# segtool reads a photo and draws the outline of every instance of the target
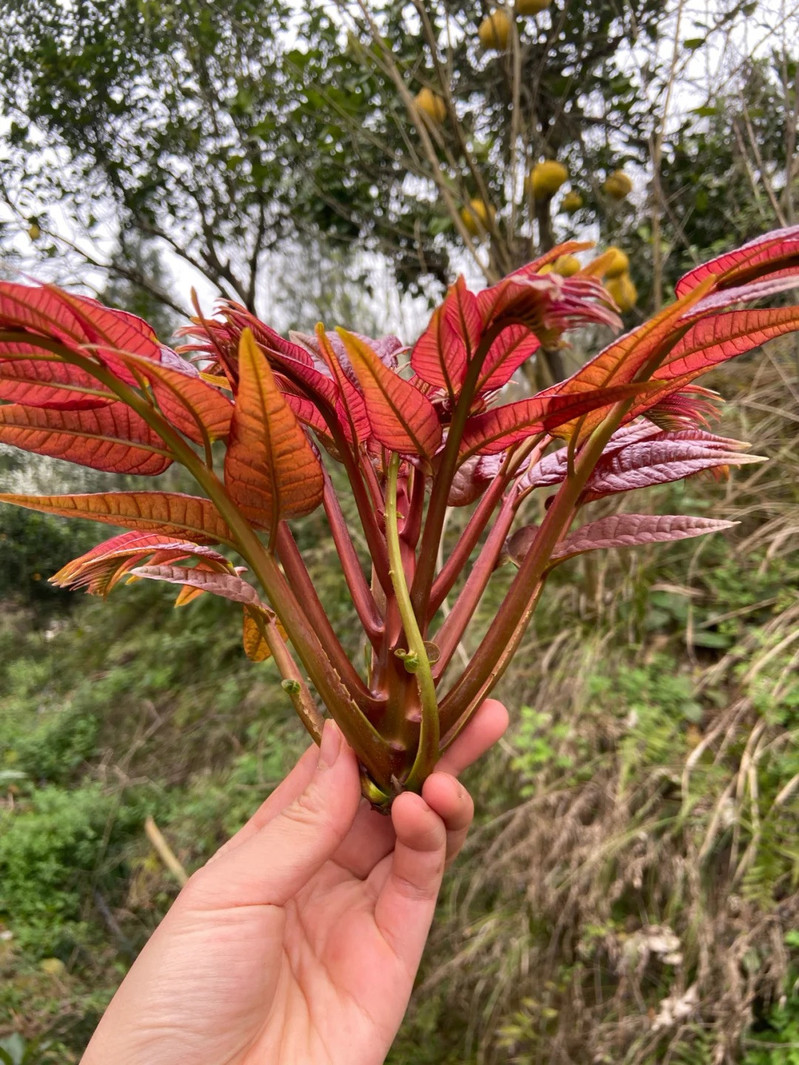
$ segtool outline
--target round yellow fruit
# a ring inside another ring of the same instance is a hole
[[[496,216],[496,209],[492,206],[488,208],[482,199],[472,199],[467,207],[461,210],[460,215],[466,228],[471,235],[476,236],[484,235]]]
[[[423,87],[415,98],[416,105],[432,122],[438,125],[442,125],[447,116],[447,107],[444,99],[427,87]]]
[[[628,273],[625,272],[608,280],[605,286],[606,290],[613,299],[623,314],[631,310],[636,304],[638,296],[637,290]]]
[[[511,20],[505,9],[495,9],[481,23],[478,29],[478,38],[483,48],[489,50],[504,51],[507,47],[510,38],[511,28]]]
[[[564,254],[557,258],[552,267],[552,272],[556,273],[564,277],[571,277],[582,269],[582,265],[579,259],[575,255],[569,254]]]
[[[515,0],[515,11],[520,15],[524,16],[535,15],[548,8],[551,4],[551,0]]]
[[[603,188],[606,194],[612,198],[621,201],[629,194],[632,189],[632,180],[621,170],[617,170],[610,174],[604,183]]]
[[[28,235],[30,240],[36,242],[41,236],[41,229],[38,223],[34,221],[30,225],[28,231]]]
[[[564,165],[553,160],[548,160],[535,165],[529,175],[529,187],[534,199],[541,200],[551,198],[568,178],[568,171]]]
[[[561,209],[565,212],[571,214],[580,209],[583,205],[583,198],[577,191],[570,191],[565,194],[561,203]]]
[[[619,277],[629,271],[629,260],[627,255],[620,248],[611,245],[604,254],[608,255],[612,253],[613,257],[610,260],[604,271],[605,276],[609,279],[613,279]]]

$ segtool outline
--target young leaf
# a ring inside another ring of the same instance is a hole
[[[541,342],[526,326],[518,324],[506,326],[492,344],[484,361],[478,381],[476,392],[480,395],[500,388],[508,382],[519,367],[541,347]]]
[[[683,515],[652,515],[622,514],[603,518],[580,527],[564,539],[553,552],[552,559],[558,562],[590,550],[632,546],[685,539],[732,527],[736,522]]]
[[[581,498],[585,502],[613,494],[683,479],[708,469],[766,461],[762,457],[741,453],[739,444],[735,449],[713,446],[712,437],[706,446],[698,440],[664,433],[652,440],[637,442],[607,457],[603,455],[590,477]]]
[[[555,274],[527,274],[524,269],[508,276],[494,286],[477,294],[477,299],[485,330],[520,323],[533,332],[546,347],[556,345],[562,332],[573,327],[592,323],[603,324],[617,330],[621,323],[617,315],[610,307],[607,293],[599,280],[578,274],[566,279]]]
[[[47,513],[65,517],[77,517],[136,530],[150,530],[174,537],[187,538],[198,544],[226,543],[235,546],[231,531],[209,499],[176,493],[154,492],[110,492],[101,493],[47,496],[0,494],[0,501]]]
[[[203,442],[206,433],[210,440],[225,439],[229,432],[233,409],[230,399],[216,388],[202,380],[197,369],[169,351],[169,363],[154,363],[141,357],[124,352],[116,352],[104,360],[108,363],[120,363],[150,384],[161,413],[175,428],[195,442]]]
[[[242,638],[243,646],[248,658],[255,662],[262,662],[271,657],[272,652],[263,634],[264,627],[271,628],[273,636],[287,642],[288,636],[283,626],[277,619],[273,611],[266,608],[246,604],[243,608],[243,629]]]
[[[254,607],[244,606],[243,613],[242,645],[247,656],[251,661],[258,663],[271,658],[271,650],[263,635],[261,627],[256,619],[257,612]]]
[[[681,297],[710,277],[718,277],[718,284],[727,287],[740,284],[791,267],[794,271],[799,263],[799,225],[780,230],[773,231],[695,268],[681,278],[675,288],[676,297]]]
[[[97,346],[100,350],[125,351],[158,363],[161,359],[161,346],[150,326],[140,318],[127,312],[108,308],[93,299],[73,295],[53,286],[47,286],[53,296],[73,314],[84,334],[84,345]]]
[[[577,371],[572,377],[543,391],[540,396],[583,392],[631,381],[661,353],[664,359],[671,345],[679,337],[680,320],[711,288],[712,280],[708,279],[675,303],[667,307],[648,321],[611,344]],[[581,416],[581,430],[585,436],[598,425],[603,416],[599,411]],[[666,394],[666,388],[646,395],[653,403]],[[563,435],[569,438],[577,425],[566,424],[563,428]],[[630,413],[627,420],[631,420],[636,414]],[[653,365],[653,373],[658,369]]]
[[[351,364],[346,357],[346,348],[340,338],[327,334],[322,325],[318,323],[315,338],[308,338],[316,355],[331,374],[338,394],[335,400],[335,408],[339,423],[348,441],[355,445],[367,442],[372,435],[372,429],[363,395],[356,385],[357,379]]]
[[[799,329],[799,305],[774,308],[741,309],[718,314],[696,321],[684,336],[678,340],[654,375],[656,380],[679,380],[683,384],[721,362],[749,351],[776,337]]]
[[[371,348],[352,334],[339,330],[354,370],[361,385],[368,416],[375,438],[387,448],[404,455],[416,455],[430,462],[442,439],[442,429],[435,409],[430,401],[412,384],[388,369]]]
[[[0,407],[0,442],[39,454],[62,459],[107,472],[157,475],[169,467],[173,460],[168,447],[142,419],[123,403],[117,402],[106,406],[85,410],[51,410],[14,404]]]
[[[562,395],[542,393],[529,399],[498,407],[468,420],[461,442],[461,457],[466,458],[476,453],[490,454],[505,450],[511,445],[538,433],[544,432],[561,434],[560,427],[587,413],[628,398],[649,387],[647,383],[632,383],[583,393]]]
[[[134,568],[131,572],[134,576],[197,588],[209,593],[262,610],[270,609],[261,600],[255,588],[236,574],[216,572],[192,567],[181,567],[166,565],[151,565]]]
[[[420,379],[447,392],[451,400],[458,398],[466,369],[478,346],[483,332],[483,323],[476,297],[467,289],[465,280],[461,275],[455,284],[450,287],[444,301],[433,313],[426,329],[414,346],[411,357],[411,366]]]
[[[106,596],[124,575],[152,555],[152,562],[160,564],[178,561],[188,557],[201,558],[206,565],[212,565],[215,569],[233,571],[233,566],[225,557],[207,547],[157,534],[136,532],[127,532],[102,543],[66,565],[51,578],[51,583],[64,588],[78,588],[85,587],[90,594]]]
[[[93,299],[69,294],[53,285],[30,286],[0,281],[0,329],[19,329],[60,341],[70,347],[82,347],[89,345],[131,352],[160,362],[160,346],[151,328],[141,319],[129,313],[106,308]]]
[[[250,330],[243,331],[239,351],[239,379],[236,404],[225,461],[225,483],[231,497],[255,525],[274,531],[280,519],[308,514],[321,502],[323,493],[323,475],[319,461],[307,436],[279,389],[266,357],[254,340]]]
[[[585,501],[605,495],[680,479],[710,468],[764,461],[757,457],[740,454],[749,446],[736,440],[717,436],[700,429],[684,429],[677,431],[664,431],[653,423],[640,419],[613,434],[588,481],[581,499]],[[568,469],[568,448],[562,448],[539,460],[522,473],[518,485],[522,491],[559,484],[564,480]]]
[[[38,354],[31,344],[0,343],[0,399],[23,406],[60,410],[82,410],[105,406],[117,401],[117,397],[93,377],[79,368],[63,362],[51,353],[42,351],[38,358],[24,358],[29,353]]]

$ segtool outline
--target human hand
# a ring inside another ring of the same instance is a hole
[[[82,1065],[352,1065],[382,1065],[405,1011],[432,919],[445,864],[459,851],[474,813],[471,798],[454,777],[496,741],[507,727],[507,713],[500,703],[488,699],[442,759],[419,795],[404,793],[394,801],[389,819],[361,801],[357,760],[332,721],[326,724],[321,749],[312,746],[256,813],[187,884],[133,966],[102,1019],[82,1060]]]

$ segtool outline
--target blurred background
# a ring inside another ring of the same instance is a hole
[[[613,293],[630,328],[671,299],[675,280],[697,262],[798,218],[799,3],[719,0],[519,0],[499,10],[477,0],[342,0],[308,5],[250,0],[0,0],[0,277],[51,280],[146,317],[166,343],[191,311],[192,288],[207,313],[220,294],[246,304],[279,330],[341,324],[371,335],[392,331],[411,343],[458,272],[479,288],[564,240],[591,240],[627,256]],[[703,380],[728,400],[718,432],[748,440],[769,463],[636,494],[635,510],[688,512],[739,521],[730,532],[697,541],[582,557],[556,569],[525,644],[499,689],[514,720],[509,736],[469,778],[480,823],[449,878],[411,1011],[389,1061],[409,1065],[660,1065],[797,1065],[799,1052],[799,351],[793,338],[770,345]],[[207,597],[174,611],[168,591],[146,581],[117,591],[109,604],[54,589],[46,578],[109,532],[5,506],[0,526],[0,1063],[75,1063],[114,988],[181,886],[280,780],[306,742],[272,666],[246,660],[233,604]],[[111,477],[0,448],[2,491],[100,491]],[[350,607],[322,515],[298,523],[297,538],[337,630],[351,632]],[[567,374],[609,338],[592,331],[512,385],[520,392]],[[471,638],[475,644],[502,592],[503,572],[483,602]],[[171,470],[171,489],[190,488]]]

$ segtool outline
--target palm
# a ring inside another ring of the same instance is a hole
[[[317,767],[317,751],[312,747],[248,823],[190,881],[134,965],[101,1022],[84,1059],[84,1065],[114,1060],[116,1065],[173,1065],[182,1061],[210,1065],[381,1065],[402,1018],[430,925],[445,860],[458,852],[473,814],[469,796],[453,777],[499,737],[508,721],[503,706],[489,700],[442,759],[440,770],[426,780],[422,797],[405,793],[395,801],[390,820],[361,803],[357,762],[348,748],[328,768]]]
[[[217,912],[214,924],[213,965],[218,973],[226,973],[231,990],[219,995],[214,1011],[197,1010],[197,1019],[214,1016],[213,1030],[198,1033],[207,1050],[209,1039],[216,1043],[218,1057],[208,1056],[207,1060],[235,1061],[241,1065],[261,1065],[276,1061],[324,1063],[346,1061],[352,1065],[382,1062],[404,1013],[427,929],[404,928],[401,936],[394,938],[395,923],[381,924],[383,891],[392,873],[395,836],[390,820],[362,807],[345,842],[295,897],[282,906],[233,907]],[[252,952],[255,943],[269,944],[269,958]],[[369,1044],[369,1057],[354,1058],[353,1048]],[[267,1024],[263,1016],[263,1002],[272,1002]],[[225,1019],[219,1017],[219,1004],[227,1004]],[[217,1044],[223,1032],[225,1046]]]

